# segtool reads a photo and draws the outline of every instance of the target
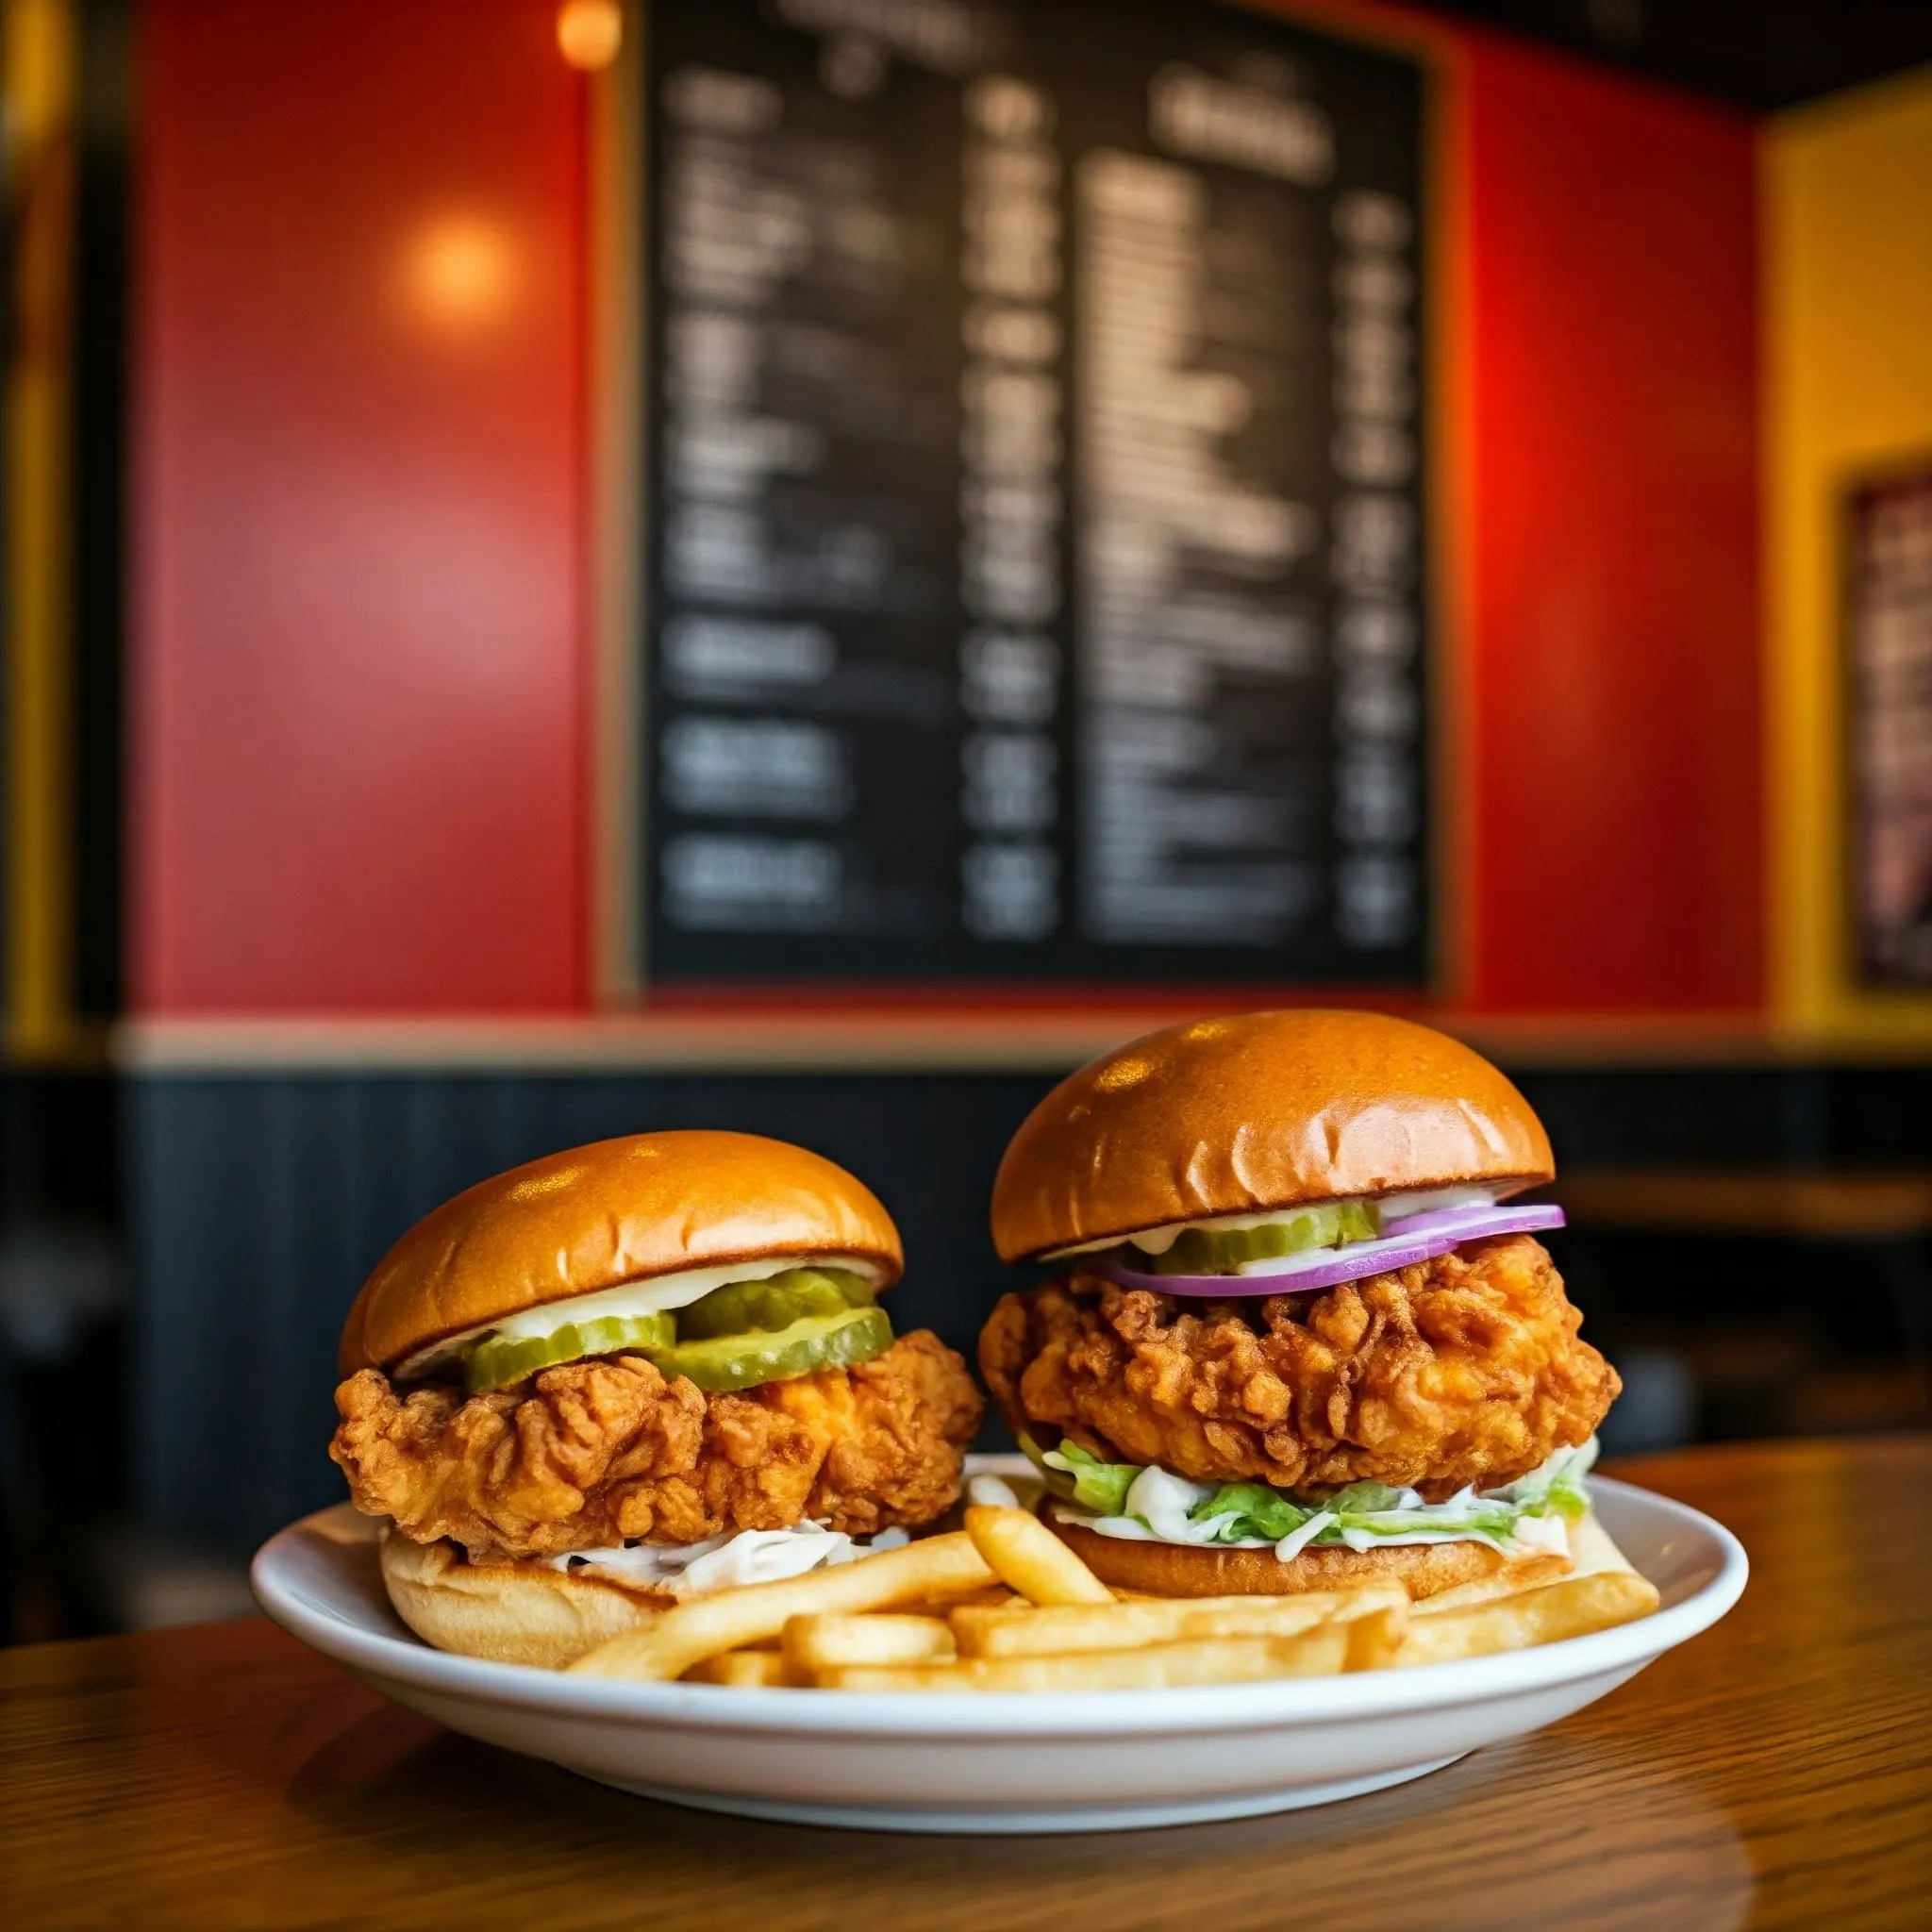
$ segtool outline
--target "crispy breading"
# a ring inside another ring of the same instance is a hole
[[[637,1541],[683,1545],[727,1530],[782,1528],[810,1518],[857,1536],[895,1524],[917,1526],[942,1513],[959,1495],[963,1452],[985,1406],[961,1357],[927,1331],[915,1331],[863,1365],[709,1396],[686,1378],[668,1380],[643,1357],[622,1355],[564,1363],[505,1390],[469,1397],[450,1384],[398,1390],[376,1370],[360,1370],[336,1391],[341,1421],[330,1447],[360,1510],[384,1517],[419,1542],[450,1537],[479,1561],[551,1555]]]
[[[1472,1243],[1436,1259],[1325,1291],[1246,1300],[1196,1300],[1124,1288],[1087,1268],[1001,1301],[980,1340],[980,1365],[990,1390],[1016,1430],[1065,1434],[1107,1459],[1157,1464],[1196,1481],[1257,1480],[1313,1495],[1365,1478],[1415,1489],[1434,1502],[1471,1483],[1493,1488],[1529,1473],[1557,1449],[1587,1441],[1621,1388],[1613,1369],[1577,1334],[1581,1319],[1541,1243],[1522,1236]]]

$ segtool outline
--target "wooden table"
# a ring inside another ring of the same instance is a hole
[[[1751,1590],[1727,1621],[1607,1699],[1550,1731],[1476,1756],[1407,1788],[1296,1815],[1124,1836],[969,1840],[864,1835],[741,1822],[629,1798],[457,1738],[383,1703],[260,1620],[0,1654],[0,1924],[258,1930],[329,1925],[758,1927],[760,1931],[1102,1932],[1158,1926],[1449,1932],[1460,1927],[1924,1927],[1932,1924],[1932,1437],[1714,1449],[1630,1464],[1624,1473],[1714,1513],[1742,1535],[1755,1563]]]

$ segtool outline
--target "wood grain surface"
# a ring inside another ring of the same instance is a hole
[[[8,1927],[273,1928],[324,1926],[759,1927],[759,1931],[1111,1932],[1167,1926],[1426,1932],[1513,1927],[1923,1927],[1932,1924],[1932,1437],[1725,1448],[1627,1464],[1619,1472],[1711,1512],[1740,1533],[1755,1564],[1751,1589],[1728,1620],[1574,1719],[1396,1790],[1277,1818],[1130,1834],[1002,1840],[854,1834],[730,1820],[624,1796],[453,1736],[385,1704],[261,1620],[0,1654],[0,1923]]]

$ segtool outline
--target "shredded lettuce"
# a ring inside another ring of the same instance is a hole
[[[1021,1437],[1022,1446],[1030,1458],[1046,1470],[1072,1477],[1071,1490],[1060,1484],[1053,1485],[1081,1507],[1102,1516],[1119,1516],[1124,1512],[1127,1491],[1141,1472],[1141,1466],[1107,1463],[1064,1437],[1056,1449],[1042,1453],[1029,1438]]]
[[[1539,1469],[1495,1494],[1511,1502],[1524,1515],[1539,1516],[1556,1513],[1574,1521],[1584,1515],[1590,1507],[1584,1479],[1596,1459],[1599,1448],[1594,1436],[1574,1450],[1560,1451]]]
[[[1594,1439],[1575,1449],[1559,1451],[1539,1469],[1506,1488],[1479,1495],[1471,1486],[1441,1504],[1428,1504],[1418,1492],[1374,1482],[1352,1483],[1324,1500],[1302,1502],[1266,1484],[1188,1485],[1163,1473],[1163,1491],[1178,1488],[1194,1495],[1181,1521],[1177,1499],[1167,1504],[1174,1518],[1165,1532],[1149,1521],[1145,1509],[1131,1509],[1128,1493],[1146,1471],[1144,1466],[1106,1462],[1067,1439],[1047,1452],[1022,1435],[1022,1447],[1045,1473],[1054,1492],[1126,1534],[1143,1533],[1188,1542],[1366,1547],[1382,1539],[1470,1539],[1503,1544],[1514,1540],[1524,1518],[1580,1518],[1590,1507],[1584,1480],[1598,1453]]]
[[[1346,1486],[1327,1500],[1326,1507],[1337,1513],[1364,1515],[1396,1509],[1402,1507],[1403,1491],[1382,1483],[1363,1481]]]
[[[1262,1484],[1245,1483],[1221,1486],[1209,1498],[1189,1510],[1190,1519],[1198,1523],[1224,1517],[1218,1540],[1222,1541],[1262,1541],[1276,1542],[1299,1529],[1316,1512],[1296,1503],[1278,1491]]]

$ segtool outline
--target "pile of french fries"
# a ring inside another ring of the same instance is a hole
[[[1626,1566],[1607,1568],[1502,1596],[1470,1586],[1414,1605],[1397,1585],[1291,1595],[1178,1599],[1117,1596],[1040,1520],[1023,1508],[983,1505],[966,1510],[964,1530],[927,1538],[849,1565],[691,1599],[646,1626],[608,1642],[569,1667],[575,1675],[631,1681],[693,1681],[742,1688],[806,1688],[867,1691],[1042,1691],[1169,1688],[1320,1675],[1448,1660],[1546,1643],[1629,1621],[1657,1607],[1657,1591]]]

